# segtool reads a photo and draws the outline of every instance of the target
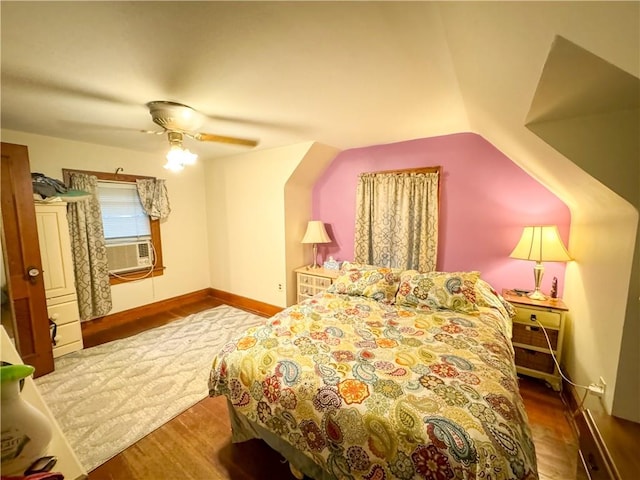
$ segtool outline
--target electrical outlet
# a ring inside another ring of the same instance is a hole
[[[597,397],[602,397],[603,393],[604,393],[600,385],[598,385],[594,383],[593,383],[588,386],[588,391],[593,395]]]
[[[602,376],[600,377],[599,378],[599,386],[601,386],[602,392],[603,397],[606,391],[606,383]]]
[[[604,396],[606,389],[606,383],[602,377],[599,378],[599,382],[598,384],[594,383],[590,384],[588,387],[589,392],[595,396],[600,398]]]
[[[278,285],[278,291],[282,292],[283,290],[283,285],[284,284],[280,283]]]

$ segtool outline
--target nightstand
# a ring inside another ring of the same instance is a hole
[[[519,295],[510,290],[503,290],[502,296],[516,308],[516,315],[513,319],[513,332],[512,341],[514,348],[517,373],[542,379],[548,382],[554,390],[560,391],[562,386],[562,379],[551,354],[551,350],[560,364],[562,357],[562,348],[566,319],[567,307],[561,299],[533,300],[524,295]],[[540,324],[546,330],[552,349],[550,350],[545,336]]]
[[[330,270],[322,268],[312,268],[308,266],[304,266],[294,270],[297,275],[297,302],[299,303],[306,299],[311,297],[327,289],[339,275],[339,270]]]

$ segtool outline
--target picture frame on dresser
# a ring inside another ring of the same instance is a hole
[[[555,391],[562,391],[562,377],[558,367],[562,358],[564,338],[568,308],[561,298],[550,298],[543,300],[535,300],[517,291],[504,289],[502,293],[503,298],[513,305],[517,311],[513,319],[512,342],[515,353],[516,371],[520,374],[545,380]]]

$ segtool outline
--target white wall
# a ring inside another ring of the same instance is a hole
[[[608,203],[610,214],[600,218],[582,214],[574,216],[571,227],[571,239],[569,247],[576,260],[566,270],[565,299],[571,306],[571,325],[564,364],[572,379],[582,385],[597,383],[601,376],[607,384],[604,400],[605,411],[612,413],[614,401],[620,401],[618,385],[620,369],[634,368],[621,357],[627,305],[638,214],[629,204],[619,197],[612,196]],[[586,406],[593,409],[600,406],[590,398]],[[578,388],[573,394],[580,399],[584,391]],[[633,420],[634,414],[629,408],[625,417]],[[630,399],[638,407],[637,396]]]
[[[213,288],[277,306],[286,306],[287,273],[286,266],[285,213],[285,184],[313,144],[308,142],[284,147],[262,150],[220,159],[209,160],[205,169],[206,194],[211,284]],[[282,291],[277,287],[282,284]]]
[[[607,382],[607,391],[603,401],[605,410],[631,420],[640,421],[640,413],[627,409],[624,414],[613,411],[619,367],[638,368],[621,358],[623,332],[629,314],[627,310],[627,297],[631,294],[630,275],[632,268],[638,216],[632,205],[543,142],[524,127],[517,129],[497,116],[492,119],[479,114],[470,116],[478,122],[478,131],[530,174],[557,195],[569,206],[572,216],[569,249],[575,261],[568,264],[565,278],[564,299],[570,309],[568,314],[569,330],[565,336],[563,366],[570,379],[581,385],[596,384],[601,376]],[[633,392],[640,380],[631,378],[631,394],[624,395],[630,403],[636,402]],[[584,391],[580,389],[574,393],[580,398]]]
[[[313,185],[322,173],[339,153],[339,149],[318,143],[314,143],[308,151],[288,180],[285,186],[285,225],[287,288],[286,306],[297,303],[296,279],[295,268],[312,263],[312,246],[308,244],[302,244],[301,240],[304,235],[308,221],[312,219],[312,201]]]
[[[640,58],[638,54],[638,2],[515,2],[514,2],[443,2],[440,6],[448,42],[472,131],[479,133],[565,202],[572,212],[569,252],[577,251],[575,263],[568,266],[565,281],[564,298],[570,309],[571,332],[566,337],[564,365],[568,374],[575,382],[588,385],[603,376],[609,387],[604,401],[607,412],[640,422],[638,359],[640,344],[636,329],[628,327],[638,324],[638,265],[634,266],[634,252],[637,248],[637,206],[622,199],[630,180],[634,181],[633,190],[638,191],[637,174],[624,167],[630,164],[607,157],[593,158],[598,166],[577,165],[544,142],[524,126],[551,46],[556,35],[560,35],[636,77],[640,74]],[[631,283],[632,266],[636,275]],[[615,384],[624,377],[620,388]]]
[[[163,168],[165,159],[157,155],[6,130],[1,131],[2,142],[21,144],[28,147],[31,171],[42,173],[53,178],[62,179],[62,168],[115,172],[116,168],[122,167],[125,174],[144,175],[165,178],[172,210],[168,219],[161,222],[161,235],[165,268],[164,276],[112,286],[113,306],[112,313],[144,305],[209,287],[209,254],[206,221],[204,170],[202,162],[179,173],[172,173]]]

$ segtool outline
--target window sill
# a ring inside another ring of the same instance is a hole
[[[137,280],[141,280],[154,277],[163,276],[165,267],[161,266],[156,266],[149,275],[149,270],[145,269],[139,270],[118,274],[117,277],[111,274],[109,280],[111,285],[115,285]]]

